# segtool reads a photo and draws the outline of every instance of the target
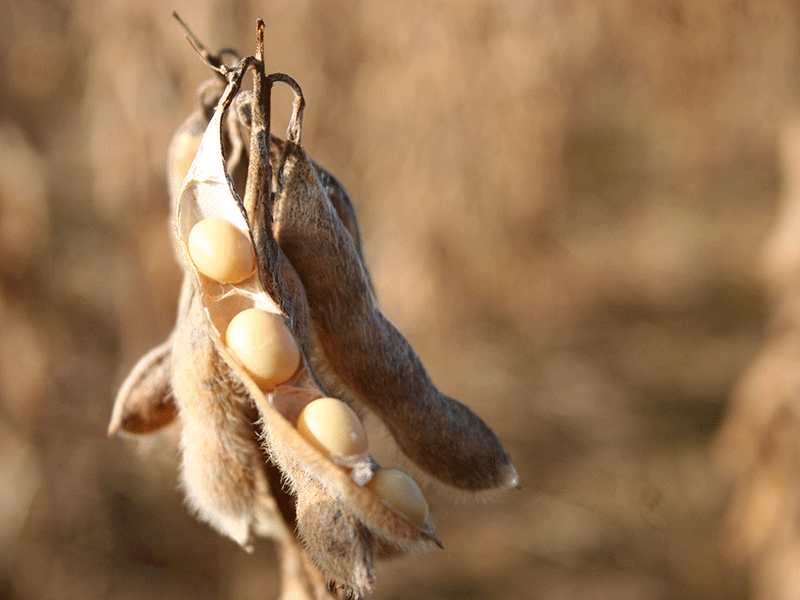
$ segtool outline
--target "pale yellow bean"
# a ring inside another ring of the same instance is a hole
[[[248,235],[226,219],[218,218],[209,218],[200,221],[194,225],[189,235],[188,246],[190,256],[197,269],[209,278],[225,283],[238,283],[249,277],[255,271],[255,255]]]
[[[334,398],[320,398],[308,404],[300,414],[296,427],[302,436],[323,453],[344,456],[355,456],[365,453],[368,447],[366,432],[362,423],[358,416],[346,403]]]
[[[402,471],[390,468],[377,470],[365,486],[397,511],[405,515],[413,522],[419,526],[423,525],[427,519],[429,510],[427,502],[418,486],[411,477]]]
[[[280,315],[255,308],[251,308],[242,311],[233,318],[227,328],[225,343],[259,386],[263,389],[270,389],[288,380],[297,370],[300,365],[300,352],[294,337]]]

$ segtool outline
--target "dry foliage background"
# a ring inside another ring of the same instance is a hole
[[[268,21],[268,68],[295,76],[308,99],[304,137],[309,153],[345,182],[360,213],[367,255],[383,308],[416,347],[440,386],[481,413],[508,445],[525,487],[490,504],[452,506],[445,498],[430,497],[446,550],[381,564],[376,599],[651,599],[780,598],[800,569],[800,552],[767,552],[770,536],[797,540],[794,529],[762,531],[775,515],[775,495],[730,509],[750,464],[729,459],[760,427],[728,406],[769,400],[769,381],[749,396],[734,386],[767,339],[773,296],[762,274],[761,255],[800,156],[782,172],[778,140],[800,101],[800,9],[795,2],[610,0],[420,3],[378,0],[305,2],[176,1],[171,5],[135,0],[5,0],[0,35],[0,488],[0,599],[263,599],[277,595],[274,549],[263,541],[250,556],[186,514],[177,485],[175,452],[168,432],[140,444],[104,437],[115,389],[136,358],[169,333],[180,280],[167,235],[164,157],[171,133],[192,109],[194,89],[208,74],[169,15],[175,8],[212,49],[227,45],[251,53],[256,16]],[[274,129],[282,133],[289,113],[290,95],[275,98]],[[798,367],[791,359],[773,368],[775,378]],[[778,462],[797,475],[797,455]],[[798,445],[786,442],[774,452],[795,452]],[[797,435],[791,419],[780,435]]]

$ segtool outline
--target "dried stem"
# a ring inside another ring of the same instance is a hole
[[[269,153],[269,143],[272,81],[265,75],[263,59],[264,43],[264,23],[259,18],[256,56],[253,60],[253,68],[255,72],[251,123],[250,158],[246,188],[244,198],[244,206],[247,213],[252,218],[256,213],[258,200],[270,202],[270,210],[265,212],[269,218],[269,229],[271,233],[271,188],[272,170],[268,159]]]
[[[173,11],[172,15],[179,23],[186,32],[186,37],[192,47],[205,63],[209,65],[214,70],[224,75],[222,68],[224,65],[222,58],[225,54],[233,56],[237,61],[241,58],[236,50],[228,47],[221,49],[215,54],[211,53],[194,34],[186,22],[182,20],[177,11]]]
[[[287,140],[299,145],[301,142],[301,134],[303,113],[305,105],[304,97],[301,89],[298,83],[291,77],[282,73],[274,73],[269,76],[270,81],[279,81],[285,83],[291,87],[295,94],[293,105],[293,113],[287,131]]]
[[[254,79],[251,119],[250,146],[248,172],[243,204],[250,221],[259,263],[259,274],[263,288],[274,298],[281,298],[285,296],[279,293],[281,286],[277,265],[281,259],[280,250],[272,232],[272,168],[269,161],[269,148],[272,81],[266,77],[263,63],[264,43],[264,23],[259,18],[257,29],[257,44],[256,55],[253,59]]]

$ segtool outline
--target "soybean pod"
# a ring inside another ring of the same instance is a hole
[[[378,308],[357,244],[345,227],[325,192],[319,177],[301,143],[302,116],[305,103],[299,87],[295,87],[296,99],[277,173],[277,195],[274,207],[275,238],[300,277],[306,292],[315,333],[332,371],[355,396],[382,419],[405,454],[427,473],[444,483],[462,490],[481,491],[518,486],[518,477],[506,451],[491,429],[469,408],[441,392],[432,381],[420,359],[406,339]]]

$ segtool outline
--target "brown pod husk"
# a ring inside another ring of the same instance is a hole
[[[189,504],[202,518],[246,548],[254,521],[255,473],[262,455],[253,438],[253,432],[244,409],[249,399],[245,390],[232,376],[228,367],[220,358],[203,322],[203,308],[197,296],[193,295],[184,327],[178,329],[173,349],[172,385],[183,427],[181,431],[181,481],[186,491]]]
[[[353,239],[342,224],[300,142],[303,103],[301,95],[295,106],[281,158],[277,178],[278,189],[274,212],[276,240],[301,277],[308,298],[311,317],[326,360],[337,377],[370,409],[382,419],[405,454],[426,472],[443,483],[463,490],[481,491],[518,486],[518,477],[502,444],[488,426],[466,406],[442,393],[432,382],[420,359],[403,336],[377,307],[368,276]]]
[[[254,519],[255,484],[254,475],[255,465],[263,459],[245,409],[251,401],[238,376],[221,357],[217,349],[222,346],[222,335],[230,319],[242,309],[254,306],[280,314],[275,302],[261,290],[257,274],[235,286],[214,281],[197,272],[189,256],[186,241],[192,225],[208,217],[224,218],[249,233],[249,224],[231,192],[222,149],[224,109],[217,109],[203,136],[194,160],[183,182],[175,210],[175,240],[187,274],[188,286],[181,304],[189,304],[179,318],[173,352],[173,391],[184,426],[181,438],[182,462],[182,479],[190,505],[207,521],[243,545],[247,544]],[[236,86],[227,86],[226,93],[233,94]]]
[[[168,338],[165,342],[153,348],[139,360],[121,386],[115,400],[107,435],[112,436],[121,431],[137,434],[151,433],[173,422],[178,413],[172,397],[171,382],[172,339]]]
[[[345,470],[337,466],[303,438],[278,407],[293,415],[298,415],[304,406],[313,400],[322,396],[321,392],[311,389],[295,388],[288,385],[276,388],[268,397],[254,389],[253,396],[263,421],[266,448],[270,456],[282,469],[286,482],[298,497],[304,493],[303,483],[310,479],[330,491],[333,496],[342,500],[361,522],[365,524],[375,535],[406,550],[437,543],[431,517],[422,527],[418,527],[405,516],[393,510],[370,491],[356,484]],[[286,395],[292,395],[294,408],[287,410]]]
[[[303,484],[306,491],[298,500],[297,509],[297,527],[301,537],[304,541],[304,548],[314,563],[350,597],[360,597],[372,591],[375,580],[374,559],[375,552],[373,538],[369,531],[355,516],[345,503],[331,494],[329,490],[310,479]]]

